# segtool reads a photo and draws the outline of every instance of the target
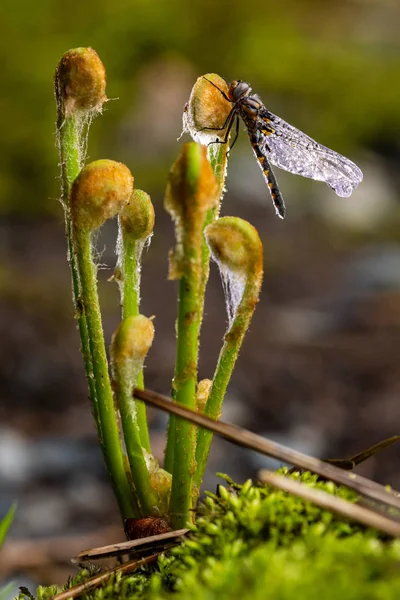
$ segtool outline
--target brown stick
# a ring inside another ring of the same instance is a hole
[[[220,421],[216,421],[200,413],[188,409],[174,402],[167,397],[150,390],[140,390],[135,388],[134,393],[135,397],[149,404],[180,417],[185,418],[217,434],[231,442],[254,450],[262,454],[282,460],[302,469],[308,470],[335,482],[353,489],[360,494],[391,506],[400,509],[400,493],[389,491],[383,486],[373,481],[352,472],[347,472],[337,467],[267,439],[237,426]]]
[[[165,542],[168,543],[182,536],[190,530],[187,529],[181,529],[165,533],[127,541],[82,551],[76,556],[71,559],[71,562],[76,563],[82,562],[87,560],[91,560],[119,555],[128,553],[134,549],[142,546],[153,545]]]
[[[396,435],[377,443],[363,451],[353,456],[350,460],[355,463],[355,465],[359,464],[363,462],[394,443],[400,441],[400,435]]]
[[[52,597],[52,600],[66,600],[70,598],[75,598],[104,582],[111,576],[118,573],[127,573],[137,569],[143,565],[153,563],[158,557],[159,553],[143,558],[131,561],[88,579],[87,581],[62,592]]]
[[[309,501],[323,508],[325,508],[337,514],[342,517],[344,516],[357,521],[369,527],[375,528],[391,536],[400,537],[400,523],[397,522],[371,510],[352,503],[320,490],[313,489],[305,484],[271,472],[266,470],[261,470],[259,474],[260,481]]]

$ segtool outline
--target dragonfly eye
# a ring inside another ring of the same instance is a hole
[[[239,80],[237,81],[233,81],[231,85],[231,94],[233,101],[238,101],[242,96],[247,95],[250,93],[251,89],[249,85],[245,82]]]

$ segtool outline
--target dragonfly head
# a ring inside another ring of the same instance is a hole
[[[235,80],[231,82],[229,89],[229,95],[233,102],[236,102],[245,96],[248,96],[252,91],[248,83],[240,80]]]

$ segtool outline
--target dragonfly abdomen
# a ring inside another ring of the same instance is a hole
[[[260,166],[268,186],[273,203],[277,214],[280,218],[284,218],[286,213],[286,209],[284,201],[279,189],[276,179],[269,161],[265,153],[268,149],[267,142],[263,142],[262,146],[253,132],[249,131],[249,135],[251,144]]]

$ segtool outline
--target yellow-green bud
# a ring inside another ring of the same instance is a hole
[[[204,412],[207,401],[212,384],[212,381],[209,379],[203,379],[198,382],[196,392],[196,408],[198,412]]]
[[[248,222],[236,217],[223,217],[206,227],[204,234],[213,258],[219,265],[224,267],[234,273],[241,274],[254,277],[259,273],[262,279],[263,267],[263,253],[262,244],[256,229]]]
[[[84,167],[72,185],[70,203],[72,220],[77,231],[93,231],[102,226],[106,220],[115,216],[128,204],[133,191],[133,177],[126,165],[110,160],[97,160]]]
[[[180,155],[172,167],[169,176],[165,199],[165,207],[174,219],[182,219],[189,227],[196,222],[198,215],[203,216],[208,209],[216,206],[218,201],[216,180],[211,166],[207,158],[206,148],[191,142],[184,144]]]
[[[207,158],[207,149],[199,144],[191,142],[184,145],[181,153],[171,169],[167,186],[164,204],[165,208],[171,215],[175,223],[175,234],[177,243],[175,253],[171,256],[169,278],[173,279],[180,278],[185,272],[188,276],[188,270],[201,268],[193,259],[193,255],[201,256],[202,231],[208,210],[217,206],[218,202],[218,185],[211,166]],[[184,255],[192,257],[188,260],[183,260]]]
[[[150,478],[151,487],[157,498],[157,510],[159,515],[167,515],[169,506],[171,490],[172,475],[160,467],[156,458],[143,449],[143,451]]]
[[[134,188],[131,198],[120,214],[120,222],[125,234],[129,235],[134,240],[146,240],[152,234],[154,226],[155,218],[154,208],[150,196],[145,192]]]
[[[218,138],[223,139],[226,130],[218,131],[214,130],[223,127],[232,108],[232,104],[223,96],[228,94],[228,86],[225,80],[215,73],[210,73],[198,78],[192,89],[190,98],[185,108],[183,116],[183,130],[188,131],[194,140],[202,144],[206,145]]]
[[[261,241],[255,228],[247,222],[237,217],[222,217],[205,228],[205,237],[213,258],[217,263],[221,273],[221,277],[224,282],[226,304],[230,330],[234,320],[240,314],[243,318],[244,313],[253,312],[258,300],[263,278],[263,250]],[[234,336],[242,337],[248,324],[244,328],[240,326],[235,328]]]
[[[55,78],[55,91],[57,100],[63,107],[64,116],[68,117],[76,111],[94,111],[99,112],[107,98],[105,93],[106,85],[106,73],[105,68],[96,51],[91,48],[76,48],[65,53],[57,66]]]
[[[112,338],[111,347],[111,354],[114,369],[118,369],[123,365],[133,361],[138,361],[143,362],[152,344],[154,336],[154,326],[152,320],[142,315],[127,317],[119,325]]]

